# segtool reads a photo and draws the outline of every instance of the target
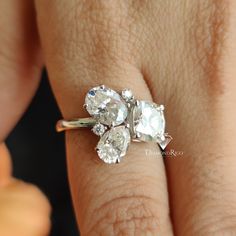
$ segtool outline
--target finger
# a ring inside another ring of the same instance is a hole
[[[8,183],[9,183],[11,175],[11,165],[10,156],[7,148],[5,144],[3,142],[0,146],[0,187],[6,185]]]
[[[44,236],[48,235],[50,227],[50,206],[47,199],[41,191],[33,185],[24,183],[24,182],[14,179],[9,183],[3,187],[2,185],[0,188],[0,235],[9,236]]]
[[[136,29],[136,24],[128,31],[126,26],[131,20],[136,8],[130,4],[131,1],[123,2],[124,6],[118,4],[114,7],[115,2],[105,1],[81,1],[69,2],[53,1],[49,3],[45,1],[37,1],[36,7],[41,38],[47,63],[48,72],[58,102],[65,118],[82,117],[87,116],[82,107],[85,95],[88,89],[99,84],[104,84],[118,91],[125,87],[132,88],[137,98],[151,100],[150,93],[145,82],[140,68],[141,56],[138,51],[138,41],[132,31]],[[132,143],[127,156],[119,165],[110,166],[96,161],[98,158],[94,149],[98,140],[90,131],[80,130],[68,132],[66,136],[69,175],[76,214],[82,235],[159,235],[172,235],[169,217],[169,208],[165,173],[163,163],[156,144]],[[151,151],[157,155],[149,158],[145,154],[145,148]],[[135,32],[138,38],[140,32]]]
[[[32,1],[28,0],[21,2],[14,0],[0,1],[0,27],[1,31],[0,42],[0,85],[1,89],[0,98],[1,124],[0,122],[0,141],[4,140],[12,128],[20,118],[30,101],[38,85],[42,63],[34,15],[34,10]],[[11,176],[11,168],[10,157],[6,147],[3,143],[0,148],[0,235],[9,236],[17,235],[20,236],[44,236],[48,234],[50,227],[50,206],[45,196],[34,186],[17,180],[13,180]]]
[[[234,107],[236,99],[235,94],[235,57],[236,53],[235,42],[235,26],[236,12],[235,1],[188,1],[188,6],[185,5],[186,1],[171,2],[166,0],[162,5],[162,12],[169,12],[170,14],[164,14],[157,11],[158,21],[162,22],[163,31],[157,29],[152,35],[147,35],[147,38],[162,36],[154,48],[146,49],[150,59],[144,65],[150,73],[150,79],[153,80],[154,92],[159,88],[158,98],[161,98],[166,106],[166,114],[169,133],[173,136],[173,140],[168,147],[176,152],[178,156],[171,155],[167,156],[168,181],[170,192],[170,203],[172,212],[174,228],[176,235],[234,235],[236,231],[236,190],[235,136],[236,132],[235,119],[236,115]],[[170,15],[174,17],[170,24]],[[156,64],[148,63],[155,60]],[[156,49],[157,53],[152,53]],[[157,78],[167,78],[162,80]]]
[[[12,178],[11,175],[11,170],[10,155],[5,144],[1,144],[0,149],[0,235],[9,236],[43,236],[48,235],[50,228],[50,216],[51,210],[50,205],[47,199],[44,195],[38,188],[34,186]]]
[[[10,156],[5,144],[1,144],[0,149],[0,235],[9,236],[44,236],[48,234],[50,227],[50,205],[48,201],[41,191],[34,186],[12,178],[11,175],[11,169]]]
[[[35,92],[39,82],[42,64],[42,60],[41,56],[34,15],[34,11],[33,2],[30,0],[26,0],[22,2],[16,0],[0,1],[0,12],[1,10],[0,23],[1,34],[0,41],[0,69],[1,73],[0,78],[0,85],[1,89],[0,98],[1,124],[0,122],[0,141],[3,141],[7,135],[19,119],[26,108]]]

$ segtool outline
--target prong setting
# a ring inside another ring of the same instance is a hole
[[[164,111],[165,108],[164,105],[163,106],[162,104],[158,106],[158,110],[163,111]]]
[[[78,123],[80,127],[92,127],[92,132],[101,138],[100,139],[95,149],[97,152],[100,159],[109,164],[114,163],[120,163],[120,162],[126,154],[131,140],[135,142],[157,142],[163,150],[173,138],[165,132],[164,105],[160,105],[152,102],[135,99],[131,89],[124,89],[120,94],[104,85],[100,85],[89,90],[86,96],[84,107],[92,117],[90,117],[93,121],[88,124],[87,118],[81,119],[79,117],[78,121],[74,121],[72,126],[61,123],[58,125],[63,126],[63,130],[70,129]]]
[[[100,85],[101,90],[102,89],[105,89],[105,85],[101,84],[103,85]]]

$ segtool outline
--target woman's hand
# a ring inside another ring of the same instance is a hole
[[[236,162],[235,155],[236,113],[234,108],[236,99],[235,91],[236,63],[236,6],[235,1],[188,1],[154,0],[144,1],[120,0],[96,0],[55,1],[36,0],[37,18],[42,45],[51,84],[64,118],[83,117],[88,116],[83,108],[84,97],[89,88],[97,85],[104,84],[116,90],[131,88],[139,99],[153,100],[165,105],[168,128],[168,132],[174,137],[168,148],[183,152],[183,155],[166,157],[165,165],[156,144],[132,143],[127,156],[119,165],[107,165],[95,161],[97,157],[94,147],[98,141],[90,131],[79,130],[66,132],[66,140],[69,175],[76,215],[82,235],[173,235],[233,235],[236,231]],[[155,154],[149,156],[144,153],[147,149]]]
[[[89,130],[67,131],[66,142],[69,176],[76,215],[82,235],[185,235],[233,235],[236,231],[236,162],[235,155],[236,113],[234,108],[236,99],[235,90],[236,64],[236,3],[232,0],[227,1],[153,0],[76,0],[72,1],[60,0],[36,0],[35,8],[44,57],[53,90],[64,118],[82,117],[87,115],[83,108],[84,96],[88,89],[99,84],[104,84],[116,90],[131,88],[138,99],[152,100],[165,105],[168,131],[174,139],[168,147],[184,154],[177,156],[167,156],[164,162],[156,145],[143,143],[132,143],[127,156],[119,165],[107,165],[96,161],[97,157],[94,148],[98,140]],[[0,82],[4,81],[4,89],[18,98],[25,98],[19,100],[19,104],[13,110],[14,100],[0,97],[1,105],[9,111],[2,118],[6,124],[1,135],[3,139],[25,108],[36,88],[39,74],[28,68],[41,68],[40,51],[33,25],[27,25],[35,18],[30,14],[21,14],[22,9],[33,9],[28,7],[21,8],[16,0],[8,0],[15,6],[20,7],[20,11],[14,9],[10,16],[20,15],[23,20],[21,25],[8,33],[10,39],[24,35],[23,40],[15,40],[9,42],[28,42],[15,46],[9,57],[6,48],[0,45],[3,58],[7,63],[14,55],[22,55],[12,60],[15,67],[9,66]],[[3,26],[8,25],[2,17]],[[24,83],[22,78],[31,78]],[[9,84],[9,76],[14,82]],[[6,67],[0,63],[1,69]],[[147,153],[154,154],[147,157]],[[20,53],[16,54],[18,47]]]

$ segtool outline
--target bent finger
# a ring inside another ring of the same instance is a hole
[[[7,148],[5,144],[3,142],[0,146],[0,187],[5,185],[10,181],[11,175],[11,165],[10,156]]]
[[[132,20],[130,13],[136,9],[128,1],[122,6],[118,4],[114,7],[111,2],[95,1],[83,1],[67,2],[53,1],[49,3],[45,1],[37,1],[37,10],[40,33],[51,83],[59,105],[65,118],[82,117],[88,115],[83,111],[84,96],[90,88],[100,84],[104,84],[118,91],[126,87],[132,88],[136,97],[145,100],[151,100],[151,96],[142,74],[140,66],[140,54],[132,55],[135,50],[133,43],[135,39],[132,33],[136,26],[129,30],[126,29],[126,24]],[[155,235],[172,235],[171,225],[169,217],[169,211],[166,178],[162,159],[156,144],[132,143],[124,160],[118,165],[108,165],[94,160],[98,158],[94,149],[98,140],[90,131],[80,130],[66,132],[66,141],[69,176],[75,209],[80,229],[83,235],[128,235],[144,235],[148,234]],[[149,158],[145,155],[145,148],[158,155]],[[122,18],[123,25],[118,25]],[[128,14],[126,9],[131,10]]]
[[[27,0],[20,2],[16,0],[0,1],[0,13],[1,11],[0,22],[1,35],[0,40],[0,69],[1,73],[0,78],[0,85],[1,89],[0,98],[0,110],[1,114],[0,133],[0,141],[3,141],[20,118],[31,100],[38,86],[41,72],[42,62],[34,11],[33,1]]]

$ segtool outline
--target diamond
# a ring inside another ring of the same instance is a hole
[[[102,136],[99,141],[97,145],[97,152],[99,156],[105,163],[110,163],[108,164],[120,162],[121,159],[126,153],[131,140],[130,134],[128,129],[124,126],[120,126],[116,127],[113,127]]]
[[[110,126],[116,126],[122,124],[125,120],[127,116],[128,112],[128,111],[127,107],[125,103],[121,98],[119,94],[113,90],[102,85],[91,89],[87,94],[85,100],[85,107],[90,115],[94,117],[101,123]]]
[[[132,91],[129,89],[124,89],[123,91],[122,89],[121,95],[123,99],[127,102],[132,101],[134,98]]]
[[[92,129],[93,133],[99,136],[103,135],[106,130],[106,126],[102,125],[104,124],[96,123],[93,127]]]
[[[161,108],[160,110],[158,105],[152,102],[144,101],[136,101],[136,105],[134,107],[132,111],[133,129],[134,134],[136,135],[139,140],[147,142],[150,141],[157,142],[159,141],[161,137],[163,137],[165,129],[165,121],[164,114],[162,109]]]

